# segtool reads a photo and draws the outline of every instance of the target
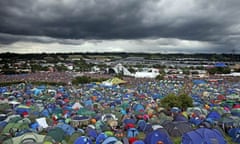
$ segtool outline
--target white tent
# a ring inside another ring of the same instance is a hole
[[[75,102],[75,103],[72,107],[72,109],[79,109],[84,107],[78,102]]]

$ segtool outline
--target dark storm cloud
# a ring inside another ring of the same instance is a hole
[[[16,0],[15,2],[10,0],[10,2],[2,1],[0,2],[1,8],[1,17],[0,19],[3,23],[0,24],[0,32],[5,33],[27,35],[43,35],[52,37],[63,38],[117,38],[121,37],[125,38],[134,36],[128,31],[135,31],[139,27],[137,23],[139,22],[138,13],[142,3],[138,0],[126,2],[120,2],[116,0],[107,1],[101,0],[96,1],[92,0],[74,1],[72,0],[64,2],[65,1],[36,1],[24,0],[20,2]]]
[[[31,41],[47,43],[54,42],[70,44],[72,42],[64,39],[93,39],[104,40],[119,39],[172,38],[187,40],[207,41],[218,45],[222,48],[230,46],[235,48],[239,48],[240,22],[240,1],[236,0],[184,0],[96,0],[10,0],[0,0],[0,34],[0,42],[6,44],[18,41]],[[7,37],[3,36],[7,33]]]

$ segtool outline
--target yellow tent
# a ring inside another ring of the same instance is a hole
[[[116,77],[112,77],[114,78],[111,78],[103,82],[103,84],[114,85],[122,84],[127,83],[127,82]]]

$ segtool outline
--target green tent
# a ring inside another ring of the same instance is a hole
[[[31,107],[24,105],[20,104],[22,105],[18,105],[17,108],[29,109]]]
[[[64,132],[61,128],[57,127],[54,128],[49,130],[47,134],[47,136],[49,136],[53,138],[56,142],[60,142],[64,140],[65,137]]]
[[[84,133],[78,132],[74,132],[70,137],[68,141],[69,144],[73,144],[76,139],[84,135]]]
[[[0,112],[3,113],[6,109],[10,109],[12,107],[7,103],[0,103]]]
[[[23,118],[19,115],[10,115],[10,117],[9,115],[5,121],[9,123],[16,123]]]
[[[16,123],[25,123],[29,125],[30,123],[31,125],[31,120],[28,118],[24,118],[20,120]]]
[[[13,94],[10,92],[6,92],[4,93],[3,94],[4,98],[7,98]]]
[[[89,116],[94,116],[96,113],[93,111],[89,110],[85,108],[82,108],[78,110],[77,113],[78,115]]]
[[[231,100],[235,99],[239,99],[239,95],[234,93],[226,96],[228,97],[226,98],[233,99]]]
[[[33,132],[28,132],[30,133],[26,133],[20,136],[9,139],[4,141],[3,144],[28,144],[32,143],[37,144],[44,143],[44,142],[46,138],[46,136],[45,135],[41,135]],[[53,140],[52,142],[54,142]]]
[[[111,137],[109,136],[114,136],[114,133],[111,131],[106,131],[104,132],[107,136]]]
[[[1,134],[14,133],[18,131],[25,130],[25,129],[29,129],[29,127],[27,123],[8,123],[4,128],[2,132],[1,133]]]
[[[237,101],[233,100],[228,99],[228,100],[222,102],[221,104],[222,106],[226,106],[226,105],[230,107],[232,107],[236,102]]]
[[[152,124],[160,124],[160,122],[161,122],[159,118],[155,116],[153,116],[153,117],[149,119],[149,122]]]
[[[160,112],[158,116],[159,120],[159,124],[162,124],[166,122],[167,121],[171,121],[174,119],[170,116],[167,116],[165,113],[161,112]]]
[[[123,102],[121,106],[124,110],[125,110],[130,107],[130,105],[128,101],[127,102]]]
[[[208,114],[208,111],[206,109],[198,107],[188,107],[186,111],[187,111],[187,115],[188,113],[189,115],[193,113],[196,113],[206,115]]]

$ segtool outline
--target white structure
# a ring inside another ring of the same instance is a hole
[[[96,66],[93,66],[91,69],[92,74],[93,73],[97,73],[100,72],[100,68]]]
[[[73,70],[73,65],[69,64],[70,65],[66,65],[67,69],[69,70]]]
[[[137,78],[155,78],[160,74],[158,69],[153,68],[149,68],[147,69],[143,70],[145,71],[140,72],[136,72],[134,76]]]
[[[110,69],[108,69],[108,73],[111,69],[112,71],[113,72],[117,74],[123,74],[125,76],[131,76],[137,78],[155,78],[160,74],[158,69],[152,68],[145,68],[141,71],[137,71],[136,73],[132,73],[126,68],[121,64],[117,64],[116,66]]]
[[[240,77],[240,73],[238,72],[233,72],[229,74],[218,74],[221,76],[229,76],[236,77]]]
[[[118,64],[112,68],[111,68],[114,72],[114,73],[118,74],[122,74],[126,76],[134,76],[130,71],[121,64],[120,63]]]

